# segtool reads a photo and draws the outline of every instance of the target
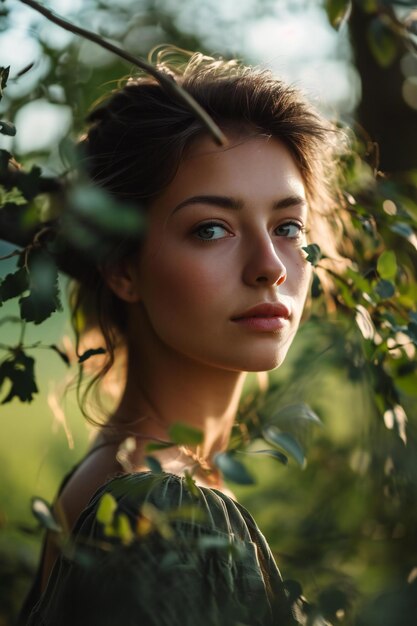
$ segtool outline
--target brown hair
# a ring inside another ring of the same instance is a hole
[[[337,152],[341,137],[333,125],[315,111],[298,90],[277,79],[268,71],[245,66],[234,60],[228,61],[184,52],[171,48],[159,51],[156,61],[157,68],[167,73],[195,98],[221,128],[236,126],[247,128],[252,132],[266,134],[280,139],[291,152],[304,179],[311,212],[310,239],[334,253],[329,222],[336,215],[335,182],[337,175]],[[152,77],[128,78],[124,86],[114,91],[91,112],[88,118],[89,129],[81,142],[84,164],[90,179],[118,200],[136,203],[142,209],[173,179],[186,149],[194,139],[207,132],[202,123],[186,105],[170,97]],[[116,347],[124,344],[123,332],[125,325],[125,307],[103,282],[98,268],[90,270],[73,292],[72,303],[75,321],[80,307],[86,312],[84,328],[98,325],[106,345],[107,362],[86,387],[81,404],[84,414],[88,392],[114,365]],[[131,243],[124,251],[126,255],[134,251]],[[83,329],[76,322],[75,329],[78,336]]]

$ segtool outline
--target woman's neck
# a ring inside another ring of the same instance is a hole
[[[223,451],[227,448],[245,377],[245,373],[223,370],[193,361],[168,349],[158,350],[158,358],[154,358],[154,352],[146,350],[131,351],[128,358],[127,377],[124,394],[118,407],[111,420],[113,425],[121,430],[125,426],[129,433],[144,438],[169,440],[169,430],[172,425],[179,422],[193,427],[202,431],[204,436],[203,444],[197,448],[189,448],[190,452],[209,462],[216,453]]]

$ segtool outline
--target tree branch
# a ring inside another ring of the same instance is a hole
[[[19,256],[20,254],[20,250],[15,250],[9,254],[0,257],[0,261],[6,260],[11,258],[15,256]]]
[[[214,122],[208,114],[195,100],[192,96],[178,85],[172,78],[157,70],[153,65],[142,59],[134,56],[121,48],[111,43],[95,33],[75,25],[46,8],[40,4],[35,0],[18,0],[22,3],[30,7],[47,18],[49,20],[62,28],[94,43],[111,52],[117,56],[138,67],[155,78],[169,95],[182,101],[189,107],[206,127],[219,145],[227,145],[227,139],[220,129]]]

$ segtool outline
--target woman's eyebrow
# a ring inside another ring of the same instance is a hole
[[[274,209],[281,209],[298,206],[302,207],[307,206],[307,202],[306,198],[297,194],[293,194],[278,201],[274,204]]]
[[[174,209],[173,214],[185,206],[196,204],[205,204],[229,209],[240,210],[243,206],[243,201],[226,196],[208,195],[197,195],[186,199],[178,204]],[[294,194],[273,203],[273,209],[282,209],[297,206],[307,205],[306,199],[302,196]]]

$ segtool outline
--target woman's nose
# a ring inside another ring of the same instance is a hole
[[[287,271],[282,259],[279,254],[269,235],[261,238],[256,242],[252,239],[252,245],[249,251],[249,255],[246,260],[243,275],[244,282],[251,286],[266,286],[281,285],[286,279]]]

